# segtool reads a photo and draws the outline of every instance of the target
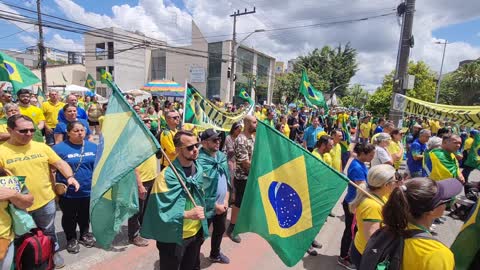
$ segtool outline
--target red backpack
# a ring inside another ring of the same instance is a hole
[[[54,242],[52,237],[47,236],[39,229],[32,229],[31,232],[24,235],[17,241],[19,245],[16,252],[15,259],[16,269],[21,270],[28,270],[32,269],[39,270],[50,270],[54,268],[53,258],[54,252]]]

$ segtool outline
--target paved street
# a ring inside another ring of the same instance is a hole
[[[276,255],[265,240],[252,233],[242,234],[242,244],[236,244],[227,237],[223,237],[222,250],[232,260],[230,265],[210,264],[207,259],[210,249],[210,243],[209,238],[202,247],[201,258],[201,268],[213,270],[220,269],[327,269],[344,269],[336,264],[336,260],[339,253],[340,241],[344,228],[343,221],[343,210],[339,202],[332,211],[336,217],[329,217],[326,223],[318,235],[317,240],[324,245],[319,251],[319,255],[315,257],[306,255],[298,264],[291,268],[286,267]],[[117,236],[112,249],[108,251],[97,248],[88,248],[81,247],[80,253],[73,255],[66,252],[65,247],[65,240],[60,221],[62,213],[58,210],[56,224],[61,243],[61,253],[64,257],[67,265],[64,269],[113,269],[117,270],[142,269],[158,269],[159,261],[158,251],[155,246],[155,242],[151,241],[148,247],[140,248],[128,244],[126,225],[122,227],[121,233]],[[448,246],[450,246],[463,223],[447,216],[447,223],[437,226],[438,238]],[[480,181],[480,172],[476,171],[471,174],[474,181]]]

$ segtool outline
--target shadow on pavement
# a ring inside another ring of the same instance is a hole
[[[327,270],[344,269],[344,268],[338,265],[337,262],[337,256],[331,256],[320,254],[316,256],[307,256],[302,259],[303,263],[304,269],[309,270],[323,270],[323,269]]]

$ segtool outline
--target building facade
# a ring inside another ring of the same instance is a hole
[[[38,56],[23,52],[14,51],[8,50],[0,50],[4,53],[8,55],[13,58],[20,63],[31,69],[36,68],[37,68],[38,64]]]

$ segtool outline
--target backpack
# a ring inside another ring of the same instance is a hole
[[[21,270],[31,269],[40,270],[49,270],[54,268],[53,258],[54,252],[54,241],[52,237],[47,236],[39,229],[35,229],[19,238],[16,242],[18,247],[16,251],[15,260],[16,269]]]
[[[415,238],[434,239],[431,235],[421,230],[407,230],[404,235],[399,236],[386,227],[382,227],[371,236],[363,253],[359,270],[400,270],[402,265],[404,244],[405,239],[410,238]]]

